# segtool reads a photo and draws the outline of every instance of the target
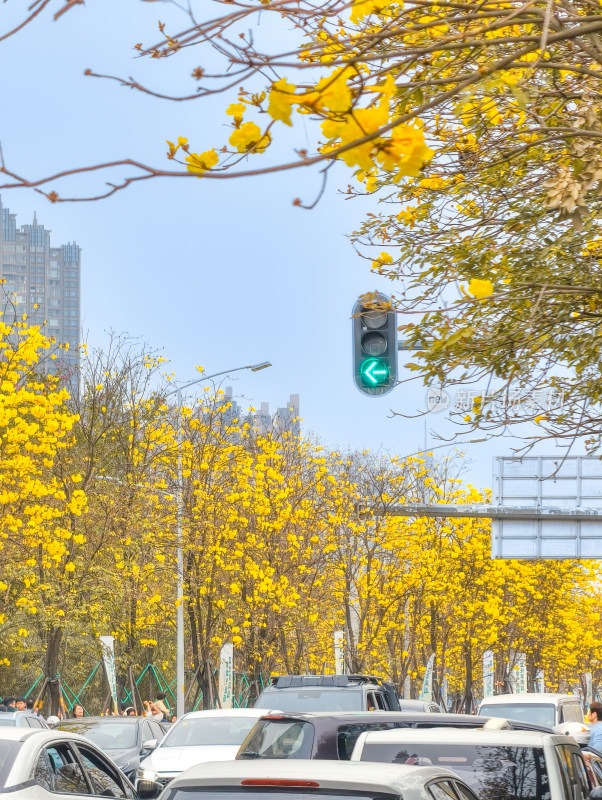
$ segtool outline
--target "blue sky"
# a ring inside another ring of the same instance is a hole
[[[90,345],[102,344],[109,329],[129,333],[162,350],[179,380],[194,379],[196,364],[210,372],[269,359],[275,366],[259,373],[241,373],[228,383],[253,405],[268,400],[272,408],[286,404],[290,393],[300,393],[304,427],[332,447],[382,449],[406,455],[424,447],[425,420],[390,416],[392,409],[408,415],[425,408],[425,387],[405,383],[383,398],[365,398],[354,387],[351,376],[351,309],[358,294],[377,289],[388,292],[388,283],[369,274],[369,262],[359,259],[346,237],[376,201],[348,201],[336,191],[351,179],[342,165],[334,170],[327,191],[315,210],[308,212],[291,205],[295,196],[311,203],[321,186],[317,172],[301,171],[236,181],[156,180],[137,185],[103,202],[53,205],[30,190],[3,191],[3,203],[18,214],[18,224],[28,223],[37,210],[38,220],[53,231],[53,244],[76,240],[83,249],[82,323]],[[186,104],[155,100],[112,83],[83,76],[84,69],[127,76],[132,75],[164,90],[191,90],[190,72],[197,56],[191,51],[169,60],[135,60],[135,42],[157,42],[156,21],[175,19],[175,9],[165,2],[143,3],[133,0],[88,1],[53,24],[49,14],[0,45],[3,85],[0,137],[8,167],[33,178],[59,169],[118,158],[135,157],[165,166],[165,140],[185,134],[200,151],[226,140],[224,109],[237,95]],[[507,440],[465,447],[470,463],[467,478],[479,486],[490,485],[492,456],[510,454]],[[435,431],[451,432],[444,413],[426,417],[430,445]],[[5,30],[11,17],[25,2],[3,4],[0,23]],[[201,16],[217,14],[224,6],[200,1]],[[307,146],[302,125],[292,133],[291,144]],[[102,182],[84,184],[98,191]]]

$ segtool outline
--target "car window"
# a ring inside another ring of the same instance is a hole
[[[151,721],[147,724],[149,724],[152,732],[152,738],[156,738],[159,742],[163,738],[164,732],[161,726],[157,722]]]
[[[436,800],[459,800],[450,781],[439,781],[429,785],[428,790],[430,795]]]
[[[45,748],[39,756],[34,773],[34,779],[51,792],[67,794],[89,794],[89,788],[82,769],[67,744],[57,744]]]
[[[384,722],[365,722],[343,725],[338,727],[337,736],[337,748],[339,760],[349,760],[357,740],[361,733],[368,731],[374,731],[394,729],[410,727],[406,722],[394,722],[390,723]]]
[[[557,745],[556,749],[560,759],[561,769],[567,797],[577,800],[583,800],[588,794],[588,789],[582,787],[587,786],[587,777],[584,785],[583,781],[583,775],[580,774],[579,768],[576,762],[573,758],[574,754],[568,746],[564,745]]]
[[[30,727],[35,728],[43,728],[44,726],[42,722],[35,717],[29,717],[28,716],[27,721]]]
[[[443,767],[451,770],[467,783],[477,796],[492,798],[496,800],[550,800],[550,788],[543,749],[538,747],[474,744],[403,741],[401,731],[398,742],[372,742],[368,736],[360,755],[360,761],[387,762],[391,763]]]
[[[156,738],[163,738],[161,737],[157,737],[152,728],[149,722],[145,721],[143,724],[142,733],[142,742],[144,742]]]
[[[264,690],[253,707],[260,709],[278,709],[284,712],[306,711],[311,712],[318,710],[323,711],[358,711],[365,710],[364,700],[365,696],[361,688],[355,689],[317,689],[309,688]]]
[[[548,727],[553,727],[556,723],[556,707],[551,703],[522,703],[519,700],[502,703],[482,704],[479,709],[479,715],[530,722],[536,724]]]
[[[65,720],[56,726],[56,729],[72,733],[77,733],[92,741],[97,747],[104,751],[115,750],[122,750],[136,747],[137,733],[137,724],[129,718],[115,717],[104,717],[100,719],[85,718],[81,719]]]
[[[570,721],[579,722],[583,723],[583,713],[579,703],[568,703],[563,706],[565,717],[565,721]]]
[[[591,788],[590,783],[584,763],[581,755],[574,752],[571,752],[571,758],[573,763],[574,771],[584,796],[587,797]]]
[[[379,710],[388,710],[388,707],[386,703],[386,699],[384,694],[380,692],[376,692],[376,699],[378,706]]]
[[[313,725],[300,721],[267,719],[259,721],[243,742],[237,755],[239,759],[252,758],[300,758],[304,759],[311,758],[314,730]]]
[[[38,783],[49,792],[53,790],[53,778],[54,772],[51,766],[47,752],[43,750],[39,757],[35,768],[33,778]]]
[[[94,752],[78,744],[78,749],[93,788],[93,792],[95,796],[101,796],[121,798],[128,797],[121,783],[116,781],[118,777],[108,764]]]
[[[454,782],[454,786],[461,800],[477,800],[475,795],[469,788],[462,784],[458,782]]]

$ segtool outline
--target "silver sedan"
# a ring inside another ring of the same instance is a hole
[[[69,800],[88,800],[92,797],[136,798],[136,794],[132,785],[108,757],[82,736],[55,730],[21,728],[0,728],[0,797],[12,800],[51,800],[68,795]]]

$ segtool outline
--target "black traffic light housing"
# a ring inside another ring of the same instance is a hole
[[[379,306],[391,303],[390,298],[380,293],[369,293],[359,297],[353,308],[352,319],[353,372],[355,385],[364,394],[374,396],[384,395],[393,389],[397,381],[397,325],[396,314],[392,311],[380,310]]]

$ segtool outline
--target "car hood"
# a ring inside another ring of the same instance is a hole
[[[174,747],[159,747],[140,763],[140,767],[158,772],[180,772],[197,764],[210,761],[223,761],[234,760],[240,745],[217,745],[215,746],[189,746],[180,748]]]

